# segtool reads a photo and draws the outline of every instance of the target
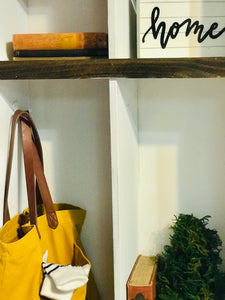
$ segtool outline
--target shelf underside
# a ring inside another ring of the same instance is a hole
[[[215,58],[212,57],[208,58],[193,58],[143,59],[67,59],[36,60],[16,61],[0,61],[0,80],[43,79],[63,79],[108,78],[208,78],[225,77],[225,57],[219,57]]]

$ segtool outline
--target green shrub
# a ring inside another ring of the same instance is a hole
[[[171,227],[173,232],[170,236],[170,245],[165,245],[163,253],[159,257],[158,263],[157,282],[157,300],[223,300],[225,295],[225,277],[223,272],[219,270],[219,266],[222,262],[220,254],[222,243],[218,235],[216,230],[207,229],[207,226],[210,216],[206,216],[200,219],[190,215],[180,214],[176,219],[176,223]]]

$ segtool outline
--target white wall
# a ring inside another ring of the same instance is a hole
[[[6,170],[6,164],[8,155],[7,150],[8,150],[10,119],[12,112],[10,108],[6,103],[2,97],[0,97],[0,118],[1,122],[0,131],[0,140],[1,138],[0,147],[0,164],[1,168],[0,177],[0,205],[1,209],[0,222],[2,227],[3,215],[3,207],[4,189]],[[10,215],[13,216],[17,211],[19,203],[18,202],[18,196],[17,198],[18,191],[17,166],[17,162],[18,162],[16,153],[15,151],[15,156],[13,162],[13,167],[10,185],[8,201],[10,206]],[[17,139],[15,144],[17,146]]]
[[[174,214],[183,213],[193,213],[199,217],[211,214],[210,226],[217,229],[220,236],[225,244],[224,216],[225,182],[225,141],[224,137],[225,129],[225,105],[224,98],[225,90],[224,79],[165,79],[139,80],[139,113],[140,153],[139,228],[139,251],[151,254],[157,253],[168,240],[168,229]]]
[[[80,32],[91,31],[95,32],[100,31],[107,32],[107,1],[103,0],[97,0],[93,1],[87,0],[64,0],[63,2],[60,0],[28,0],[29,6],[29,32]]]
[[[26,106],[28,95],[28,86],[26,81],[21,82],[9,81],[0,81],[0,118],[1,122],[0,131],[0,166],[1,170],[0,175],[0,211],[2,212],[6,165],[8,151],[9,131],[11,115],[16,108],[20,107],[22,108]],[[8,60],[12,55],[12,48],[10,44],[12,40],[12,35],[16,32],[26,32],[27,26],[26,7],[22,1],[10,0],[6,1],[2,0],[0,2],[0,60]],[[18,184],[17,151],[15,150],[13,164],[12,181],[11,179],[9,199],[11,216],[15,214],[21,206],[21,203],[18,197],[19,188]],[[2,224],[2,213],[0,215],[0,224]]]
[[[9,55],[12,56],[12,48],[13,47],[7,44],[12,42],[12,35],[15,33],[22,33],[27,31],[27,9],[22,0],[21,1],[11,0],[3,1],[5,0],[0,0],[0,15],[1,17],[0,22],[1,26],[0,27],[0,59],[3,60],[7,60],[8,58],[7,50],[8,46],[10,47]]]

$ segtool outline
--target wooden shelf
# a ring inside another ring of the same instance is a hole
[[[58,59],[42,60],[10,61],[0,61],[0,79],[3,80],[40,79],[68,79],[103,78],[186,78],[208,78],[225,77],[225,57],[210,58],[179,58],[157,59],[86,59],[82,60],[74,59],[56,60]]]

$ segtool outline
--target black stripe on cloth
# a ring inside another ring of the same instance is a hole
[[[46,271],[49,276],[53,271],[57,270],[60,266],[59,265],[57,266],[48,272],[49,271]]]
[[[51,263],[45,266],[43,266],[44,263],[42,263],[42,265],[44,269],[46,269],[53,265],[55,265]]]

